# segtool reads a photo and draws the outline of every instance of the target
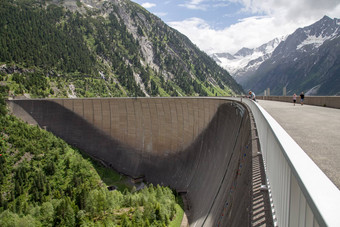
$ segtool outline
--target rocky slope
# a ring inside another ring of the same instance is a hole
[[[262,63],[254,74],[243,86],[246,89],[253,89],[256,93],[261,93],[267,88],[271,88],[271,94],[277,95],[281,95],[283,87],[287,87],[287,94],[299,93],[303,91],[308,95],[340,95],[340,20],[330,18],[326,16],[317,22],[307,27],[297,29],[295,32],[288,36],[286,40],[278,45],[269,59]]]
[[[230,95],[243,93],[242,89],[227,72],[215,63],[211,58],[201,51],[185,36],[163,23],[160,19],[137,4],[127,0],[36,0],[16,1],[3,0],[1,4],[0,16],[2,19],[0,23],[0,73],[3,81],[2,86],[9,90],[9,94],[13,96],[28,94],[34,97],[85,97],[108,96],[167,96],[190,95]],[[15,74],[9,74],[15,68],[19,68]],[[38,82],[37,75],[45,78]],[[42,83],[38,87],[37,82]]]

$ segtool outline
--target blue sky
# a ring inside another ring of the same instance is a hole
[[[185,35],[202,50],[208,53],[227,52],[234,53],[243,47],[253,48],[261,45],[275,38],[290,34],[298,28],[312,24],[326,15],[332,18],[340,18],[340,0],[235,0],[167,0],[163,1],[151,0],[132,0],[141,5],[149,11],[159,17],[170,26],[176,29]]]
[[[165,22],[180,21],[193,17],[202,18],[211,26],[216,29],[222,29],[232,24],[237,22],[237,20],[245,16],[238,13],[238,12],[242,6],[240,3],[236,2],[232,3],[224,1],[190,1],[176,0],[160,2],[154,1],[148,1],[138,0],[134,2],[136,2],[140,4],[146,8],[151,12],[162,18]]]

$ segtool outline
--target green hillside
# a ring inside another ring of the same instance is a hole
[[[30,126],[12,116],[7,114],[6,107],[3,99],[1,99],[0,110],[0,221],[1,227],[27,226],[164,226],[181,220],[183,213],[171,189],[159,186],[155,187],[151,185],[137,192],[135,187],[130,188],[119,184],[116,174],[83,156],[77,151],[58,138],[36,126]],[[115,183],[119,190],[109,191],[106,182]]]
[[[79,1],[9,0],[1,0],[0,5],[0,70],[2,85],[9,85],[11,97],[24,95],[32,97],[108,97],[131,96],[215,96],[241,94],[242,89],[231,77],[228,73],[220,67],[207,55],[202,52],[183,35],[168,26],[159,19],[138,5],[129,1],[93,1],[95,5],[91,8],[87,7]]]

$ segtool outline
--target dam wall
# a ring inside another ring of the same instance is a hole
[[[249,226],[250,216],[249,212],[251,191],[251,141],[250,118],[247,108],[239,102],[220,99],[186,98],[103,98],[99,99],[47,99],[25,100],[7,100],[13,114],[30,123],[37,124],[94,157],[101,160],[119,172],[135,177],[144,176],[148,182],[168,186],[177,190],[186,192],[190,207],[188,214],[190,226]]]

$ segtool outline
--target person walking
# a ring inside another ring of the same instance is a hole
[[[301,92],[300,97],[300,101],[301,105],[303,105],[304,99],[304,92]]]
[[[297,96],[294,92],[293,97],[293,101],[295,107]]]

